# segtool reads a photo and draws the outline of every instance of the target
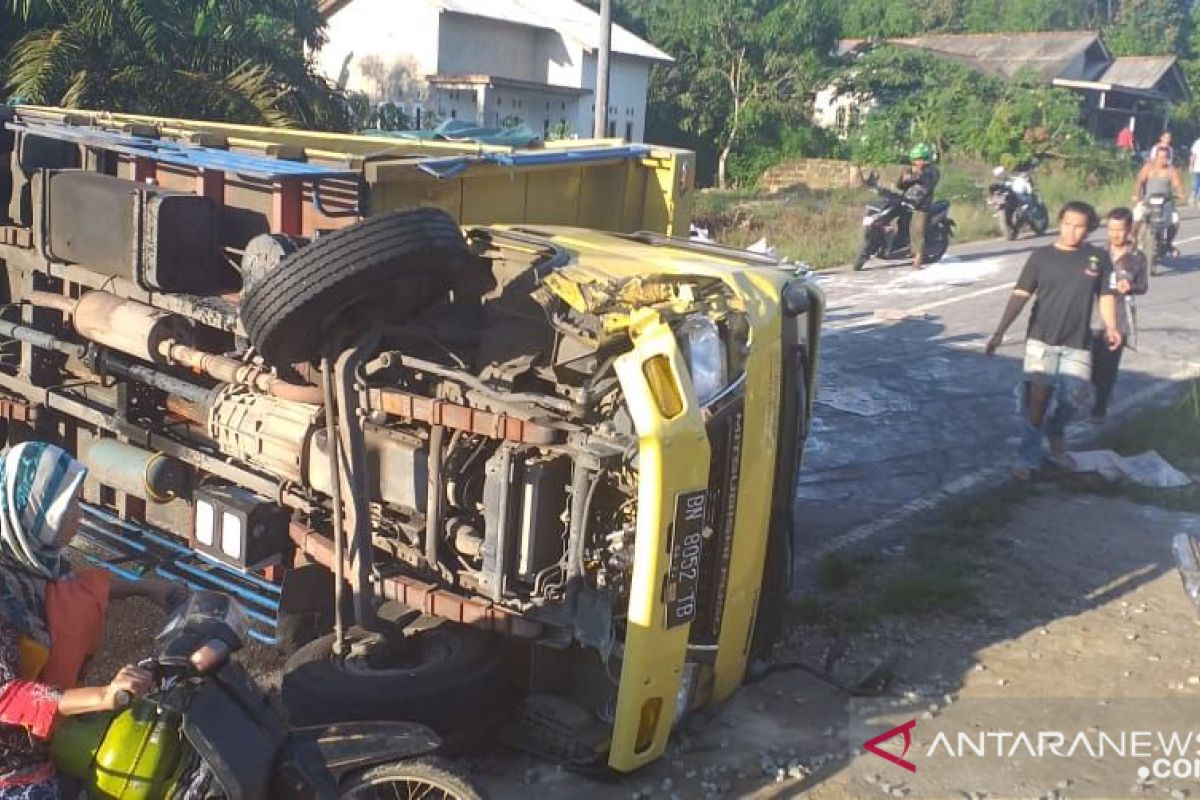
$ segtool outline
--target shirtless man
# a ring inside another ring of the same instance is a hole
[[[1151,196],[1160,195],[1168,197],[1168,206],[1166,212],[1170,221],[1168,229],[1168,248],[1172,251],[1180,220],[1174,204],[1175,198],[1184,199],[1187,194],[1178,171],[1171,162],[1171,152],[1169,148],[1158,146],[1153,150],[1153,159],[1142,167],[1137,177],[1132,199],[1136,205],[1133,210],[1134,227],[1133,234],[1134,242],[1139,241],[1142,223],[1148,210],[1147,201]]]

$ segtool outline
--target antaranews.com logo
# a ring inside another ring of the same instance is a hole
[[[1072,786],[1071,797],[1138,796],[1150,783],[1166,790],[1175,787],[1195,792],[1200,782],[1200,704],[1070,699],[1063,701],[973,701],[956,704],[947,715],[898,716],[894,712],[862,720],[866,724],[855,730],[860,754],[854,766],[878,775],[902,776],[913,797],[920,797],[922,788],[940,787],[943,795],[947,784],[999,796],[1037,796],[1065,780]]]

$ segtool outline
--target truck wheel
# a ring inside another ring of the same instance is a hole
[[[469,268],[472,259],[456,221],[440,209],[420,208],[389,212],[323,236],[280,261],[279,265],[245,288],[240,314],[250,341],[268,362],[277,365],[313,361],[321,356],[334,326],[341,320],[391,319],[404,320],[442,300]]]
[[[408,635],[404,662],[378,669],[359,659],[336,660],[332,654],[333,635],[321,637],[300,648],[286,661],[280,695],[293,725],[313,725],[352,721],[401,720],[424,724],[444,736],[451,736],[495,715],[506,692],[505,672],[500,645],[493,636],[472,627],[450,622]]]
[[[355,775],[340,788],[338,797],[342,800],[373,800],[377,798],[443,798],[447,800],[481,800],[485,795],[465,770],[453,763],[434,757],[422,757],[374,767]]]

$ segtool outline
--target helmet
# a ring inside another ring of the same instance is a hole
[[[932,160],[934,155],[933,148],[928,144],[922,143],[913,146],[909,153],[909,157],[910,161],[922,160],[927,161]]]

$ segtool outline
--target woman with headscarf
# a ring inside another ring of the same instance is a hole
[[[58,796],[54,769],[49,757],[48,743],[58,717],[115,709],[122,691],[139,697],[150,688],[151,675],[134,667],[123,667],[107,686],[75,688],[84,666],[99,647],[109,597],[146,596],[165,608],[187,592],[181,585],[157,580],[123,581],[100,569],[73,571],[64,550],[77,533],[82,514],[79,497],[87,469],[59,447],[41,442],[24,442],[0,452],[0,800],[52,800]]]

